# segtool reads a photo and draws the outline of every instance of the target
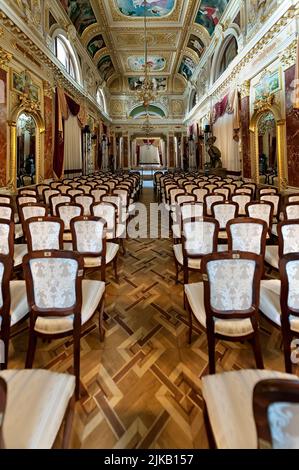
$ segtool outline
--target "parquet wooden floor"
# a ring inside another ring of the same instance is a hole
[[[108,317],[105,322],[106,334],[105,341],[100,344],[96,318],[84,327],[81,342],[81,400],[77,403],[71,444],[72,448],[155,448],[207,448],[207,442],[202,413],[201,378],[207,371],[207,342],[205,333],[198,327],[194,330],[193,341],[189,347],[187,340],[187,317],[183,307],[183,288],[181,284],[175,285],[174,266],[172,254],[172,244],[170,239],[146,239],[127,240],[127,254],[119,259],[119,285],[115,282],[111,268],[107,271],[106,310]],[[38,342],[34,366],[64,372],[72,372],[72,338],[48,343]],[[217,342],[217,371],[256,367],[249,344]],[[283,359],[280,334],[262,320],[262,348],[266,368],[283,370]],[[13,368],[23,368],[27,343],[27,325],[23,325],[18,333],[14,335],[11,344],[9,365]],[[140,201],[148,203],[153,200],[153,190],[145,187]]]

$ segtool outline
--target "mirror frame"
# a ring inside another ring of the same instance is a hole
[[[41,155],[44,155],[44,139],[45,127],[43,118],[39,110],[29,106],[22,105],[14,108],[8,121],[8,123],[10,130],[10,156],[8,168],[8,182],[7,187],[9,187],[12,192],[16,192],[17,188],[17,122],[20,115],[24,113],[31,115],[36,124],[36,146],[35,159],[36,179],[35,184],[39,184],[43,178],[42,171],[42,162]]]
[[[277,159],[278,187],[279,191],[285,190],[288,186],[288,174],[286,154],[286,121],[282,116],[280,108],[274,101],[274,96],[272,95],[271,99],[264,102],[257,108],[255,110],[251,118],[249,128],[250,134],[252,169],[252,177],[257,185],[260,185],[259,172],[259,159],[258,136],[258,125],[260,117],[266,112],[270,112],[273,114],[276,124]]]

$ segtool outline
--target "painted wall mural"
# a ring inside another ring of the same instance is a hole
[[[192,76],[196,67],[196,65],[192,59],[187,56],[184,56],[181,63],[179,70],[179,73],[184,76],[184,78],[189,81]]]
[[[187,46],[189,48],[196,52],[199,58],[200,58],[203,53],[205,47],[201,39],[196,36],[197,35],[191,34],[189,38],[189,40]]]
[[[96,23],[97,21],[89,0],[60,0],[63,7],[70,18],[76,29],[81,36],[85,29],[92,24]]]
[[[96,55],[97,52],[103,48],[106,47],[104,40],[101,34],[97,35],[90,40],[87,46],[87,49],[92,58]]]
[[[151,71],[162,71],[165,67],[166,63],[166,59],[164,57],[160,56],[148,56],[148,60],[147,62],[149,66]],[[128,64],[129,68],[133,71],[142,71],[144,70],[145,62],[145,57],[143,56],[130,56],[128,59]]]
[[[144,80],[144,77],[129,77],[128,80],[129,88],[131,91],[135,91],[141,88],[142,85]],[[152,77],[152,79],[154,83],[155,89],[158,91],[166,91],[167,87],[167,78],[165,77]]]
[[[102,79],[106,81],[114,72],[114,67],[110,56],[108,54],[100,59],[98,66],[99,73]]]
[[[229,0],[202,0],[201,4],[196,17],[195,22],[205,27],[208,31],[210,35],[212,35],[216,26],[219,22],[222,15],[225,9],[229,2]]]
[[[167,15],[172,12],[175,6],[176,0],[147,0],[146,16],[151,17],[162,17]],[[137,17],[142,17],[145,15],[144,2],[143,0],[115,0],[118,8],[121,13],[126,16]]]

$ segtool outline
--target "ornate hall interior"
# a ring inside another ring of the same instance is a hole
[[[218,449],[299,448],[299,1],[291,0],[1,0],[0,13],[0,449]]]

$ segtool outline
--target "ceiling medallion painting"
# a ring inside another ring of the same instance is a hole
[[[200,58],[204,50],[204,45],[200,38],[199,38],[193,34],[191,34],[189,38],[189,40],[187,46],[189,48],[196,52],[199,58]]]
[[[165,58],[161,56],[148,56],[147,63],[150,70],[151,71],[161,71],[165,68],[166,62]],[[145,60],[144,56],[130,56],[128,59],[128,64],[129,68],[133,71],[143,71],[145,68]]]
[[[187,81],[190,80],[193,74],[196,67],[196,65],[192,59],[186,56],[184,56],[179,69],[179,72]]]
[[[175,6],[176,0],[148,0],[145,8],[143,0],[115,0],[117,6],[119,10],[123,15],[133,17],[142,17],[146,14],[147,17],[163,17],[171,13]]]
[[[144,77],[129,77],[128,79],[129,89],[132,91],[138,91],[142,86],[144,81]],[[167,87],[167,78],[165,77],[152,77],[152,78],[154,85],[156,91],[166,91]]]
[[[87,48],[87,49],[92,58],[94,58],[94,57],[98,51],[105,47],[106,47],[104,40],[101,34],[94,36],[88,43]]]
[[[97,21],[89,0],[60,0],[63,7],[76,29],[79,34],[82,35],[85,29],[92,24],[96,23]]]
[[[99,62],[98,65],[99,74],[103,80],[107,81],[110,76],[114,73],[114,67],[110,56],[109,55],[105,55],[107,56],[102,57]]]
[[[205,27],[208,31],[210,35],[212,35],[216,26],[219,22],[222,15],[225,9],[229,2],[229,0],[202,0],[201,4],[196,17],[195,22]]]

